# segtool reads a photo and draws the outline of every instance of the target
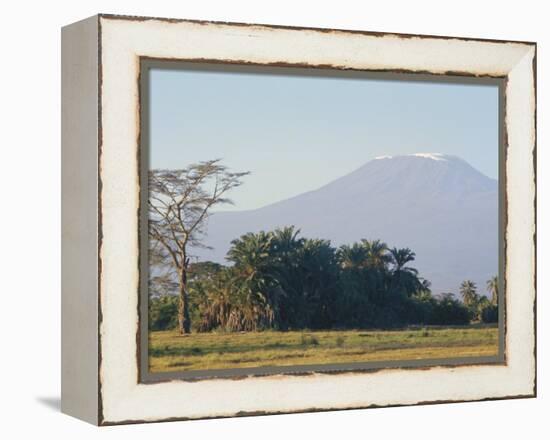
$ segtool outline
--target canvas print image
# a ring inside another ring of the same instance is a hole
[[[485,83],[371,77],[366,75],[269,68],[222,67],[186,64],[180,67],[151,66],[147,76],[146,141],[146,228],[148,370],[153,373],[310,366],[399,361],[492,358],[501,354],[501,332],[499,328],[500,269],[499,162],[499,86]]]

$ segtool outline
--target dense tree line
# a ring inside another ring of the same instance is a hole
[[[463,284],[461,291],[464,303],[449,294],[436,297],[431,294],[428,281],[421,278],[417,270],[409,265],[415,260],[415,253],[407,248],[390,248],[379,240],[365,240],[335,248],[327,240],[303,238],[293,226],[267,232],[249,233],[233,241],[226,257],[230,264],[226,266],[210,262],[190,263],[186,271],[186,293],[189,311],[189,324],[193,331],[252,331],[268,329],[284,330],[297,329],[388,328],[414,324],[431,325],[452,325],[466,324],[473,320],[496,321],[496,302],[492,303],[477,294],[475,285]],[[150,303],[149,321],[151,330],[174,328],[178,325],[178,311],[181,296],[169,294],[178,292],[178,284],[167,278],[158,277],[152,281],[151,290],[155,294]]]

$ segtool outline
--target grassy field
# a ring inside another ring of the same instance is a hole
[[[498,354],[498,328],[494,326],[466,326],[464,327],[439,327],[421,328],[390,331],[366,331],[358,330],[336,331],[300,331],[278,332],[273,331],[242,333],[201,333],[181,336],[175,331],[150,332],[149,348],[150,370],[156,372],[267,366],[276,366],[394,360],[426,359],[456,357],[491,356]]]

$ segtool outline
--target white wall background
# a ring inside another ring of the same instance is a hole
[[[550,104],[549,90],[550,66],[546,52],[550,45],[545,2],[526,0],[507,3],[500,1],[352,1],[310,2],[294,0],[232,1],[99,0],[83,3],[66,1],[48,2],[19,0],[3,3],[0,18],[0,103],[1,151],[0,192],[2,196],[0,255],[2,301],[0,307],[0,406],[2,410],[0,438],[60,435],[79,439],[126,436],[137,438],[258,438],[266,439],[299,438],[343,439],[353,437],[426,439],[547,438],[550,428],[548,413],[550,385],[546,374],[549,368],[547,309],[549,241],[550,200],[548,196],[550,155],[546,147],[549,140],[546,110]],[[60,355],[60,27],[98,12],[350,29],[538,41],[538,186],[539,196],[538,299],[539,395],[537,399],[263,417],[95,428],[59,413]]]

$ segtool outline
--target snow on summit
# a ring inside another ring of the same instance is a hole
[[[446,155],[439,153],[414,153],[416,154],[412,154],[412,156],[426,158],[438,161],[445,161],[449,159]]]
[[[448,155],[441,153],[412,153],[414,154],[400,155],[394,156],[388,155],[384,155],[375,157],[374,160],[391,159],[401,157],[418,157],[430,159],[437,161],[447,161],[453,158],[453,156]]]

